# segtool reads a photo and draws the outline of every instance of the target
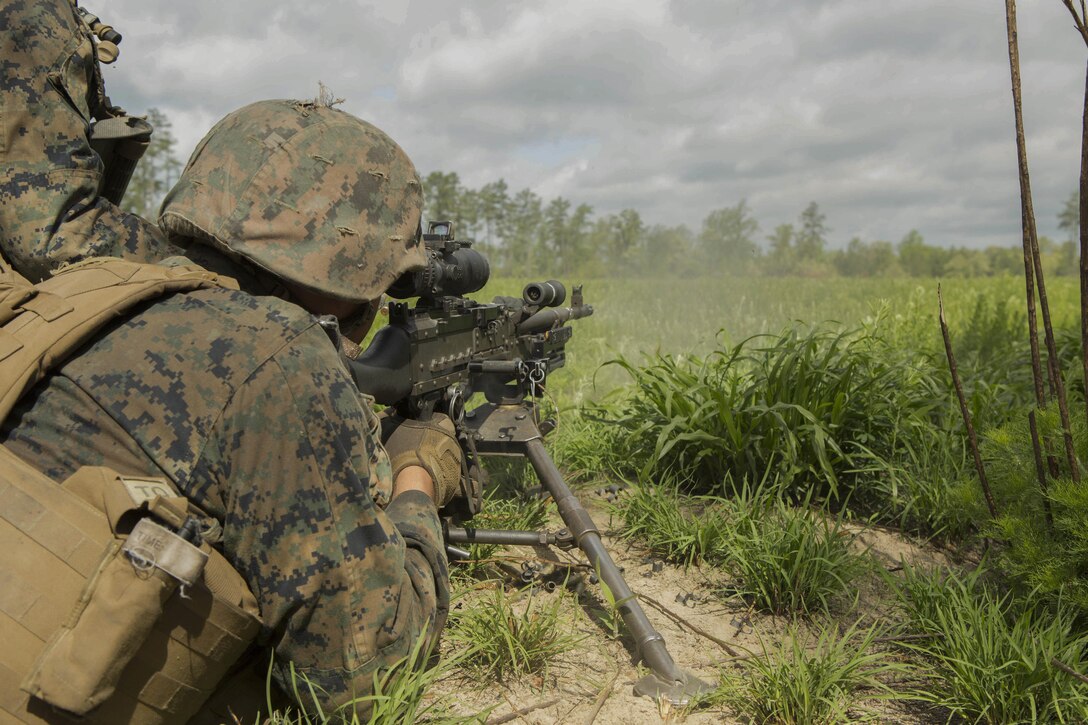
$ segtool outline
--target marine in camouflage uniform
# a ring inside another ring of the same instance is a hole
[[[90,30],[76,13],[71,0],[0,0],[0,248],[12,264],[25,276],[37,282],[59,264],[92,256],[122,256],[135,261],[157,261],[175,253],[155,224],[123,211],[98,194],[104,171],[101,159],[92,151],[89,140],[89,122],[105,113],[106,101]]]
[[[340,111],[307,103],[272,101],[251,105],[226,117],[202,141],[164,205],[160,227],[193,260],[239,280],[242,290],[211,289],[172,295],[118,322],[25,397],[2,430],[3,444],[58,481],[85,465],[107,465],[126,475],[164,476],[223,524],[222,548],[258,598],[264,626],[261,640],[275,649],[279,681],[288,685],[287,663],[324,692],[325,711],[371,691],[373,672],[402,658],[422,632],[437,633],[448,609],[448,571],[435,504],[426,493],[410,490],[394,496],[389,458],[377,439],[378,420],[342,365],[335,323],[310,313],[334,311],[350,318],[365,312],[396,277],[424,260],[418,233],[422,196],[418,175],[403,151],[379,130]],[[35,221],[22,206],[69,196],[68,185],[49,190],[50,171],[13,164],[2,167],[8,214],[14,194],[19,225],[5,245],[45,271],[58,261],[112,250],[139,259],[165,238],[134,235],[114,208],[97,215],[82,237],[61,233],[74,214],[57,224]],[[80,145],[82,125],[70,122],[64,132],[35,130],[48,158]],[[8,3],[0,8],[0,22],[11,23],[16,11],[34,17],[32,4]],[[51,40],[68,25],[42,21],[38,27]],[[101,209],[94,196],[79,197],[84,209]],[[45,197],[32,196],[44,181]],[[62,134],[77,133],[65,147]]]
[[[372,671],[402,657],[425,626],[436,632],[448,605],[448,575],[436,505],[422,492],[401,493],[382,511],[378,505],[388,500],[391,482],[389,460],[373,434],[378,422],[343,367],[324,329],[304,310],[278,299],[216,289],[174,295],[116,326],[27,397],[13,415],[3,444],[59,481],[84,465],[107,465],[123,473],[165,477],[224,525],[223,550],[256,595],[264,624],[263,642],[273,645],[279,665],[289,663],[330,694],[326,708],[370,691]]]

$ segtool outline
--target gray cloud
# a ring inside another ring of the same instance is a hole
[[[736,0],[550,0],[529,4],[486,0],[467,7],[436,1],[336,0],[309,4],[248,0],[177,3],[118,0],[101,12],[125,34],[121,62],[107,74],[112,96],[134,111],[157,105],[169,114],[186,154],[216,117],[258,98],[311,96],[320,79],[347,100],[344,108],[379,124],[401,142],[423,171],[454,170],[471,186],[504,177],[510,186],[589,203],[601,214],[637,207],[648,222],[698,224],[710,210],[747,198],[764,231],[795,218],[810,200],[821,204],[838,244],[854,236],[896,240],[915,227],[931,242],[968,245],[1013,244],[1019,240],[1019,208],[1003,7],[987,0],[925,0],[895,4],[858,0],[740,2]],[[1077,182],[1085,50],[1059,1],[1021,3],[1019,22],[1029,146],[1041,233],[1056,235],[1056,213]]]

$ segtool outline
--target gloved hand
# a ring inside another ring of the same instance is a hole
[[[448,416],[436,412],[427,422],[402,418],[394,414],[381,415],[382,439],[391,462],[394,481],[401,470],[408,466],[414,465],[423,467],[434,481],[436,505],[440,508],[446,505],[461,491],[463,453],[457,440],[454,424]]]

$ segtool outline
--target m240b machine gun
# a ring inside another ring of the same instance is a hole
[[[458,554],[457,544],[477,543],[511,545],[577,545],[612,595],[644,661],[652,673],[635,684],[636,693],[684,704],[694,694],[711,689],[707,683],[678,668],[603,544],[593,520],[568,487],[542,442],[554,424],[537,421],[536,401],[544,394],[549,373],[565,364],[565,347],[573,332],[566,322],[591,315],[594,308],[584,303],[581,287],[574,287],[567,307],[565,286],[555,280],[526,285],[521,298],[497,297],[489,304],[464,297],[483,288],[491,272],[486,258],[466,241],[455,239],[452,223],[431,221],[425,238],[427,267],[401,277],[388,292],[395,299],[419,298],[415,306],[399,300],[388,304],[389,324],[378,331],[369,347],[349,365],[359,389],[406,417],[424,419],[438,411],[453,419],[468,465],[477,467],[479,456],[521,456],[528,459],[557,506],[566,529],[557,533],[487,530],[449,526],[446,531],[451,553]],[[467,519],[480,510],[481,490],[466,478],[466,495],[456,518]],[[471,409],[467,404],[479,392],[487,401]]]

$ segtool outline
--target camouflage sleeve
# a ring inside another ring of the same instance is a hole
[[[408,563],[407,569],[418,597],[426,609],[432,609],[437,613],[427,632],[431,643],[436,642],[445,623],[449,607],[449,573],[442,530],[433,499],[419,491],[408,491],[397,496],[385,511],[404,539],[407,547]]]
[[[174,252],[156,226],[140,217],[126,213],[97,194],[104,170],[101,160],[90,148],[88,133],[93,109],[100,94],[92,41],[84,23],[76,17],[71,0],[0,0],[0,221],[0,249],[18,271],[36,282],[62,263],[90,256],[120,256],[139,261],[156,261]]]
[[[348,376],[323,331],[315,326],[285,346],[235,393],[202,457],[202,466],[225,496],[224,547],[228,556],[249,583],[260,604],[266,638],[275,648],[278,678],[287,691],[308,692],[301,675],[322,692],[325,712],[371,691],[374,672],[404,657],[420,634],[440,626],[448,606],[448,574],[437,514],[426,496],[401,495],[383,513],[371,495],[373,479],[390,476],[389,461],[374,434],[377,419]],[[292,683],[288,663],[294,667],[297,684]]]

